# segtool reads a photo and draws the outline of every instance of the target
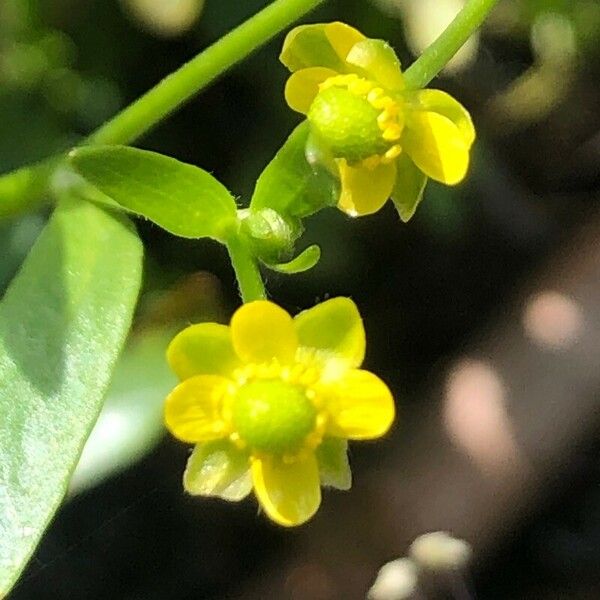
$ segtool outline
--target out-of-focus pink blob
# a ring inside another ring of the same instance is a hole
[[[467,359],[459,363],[449,374],[443,408],[443,423],[453,443],[470,457],[482,471],[491,472],[510,470],[522,467],[522,462],[510,419],[506,409],[506,391],[498,373],[489,365],[482,361]]]
[[[575,345],[580,336],[584,326],[584,317],[581,309],[577,302],[565,295],[554,291],[544,291],[530,298],[526,304],[523,314],[523,325],[526,335],[533,341],[546,349],[563,350]]]

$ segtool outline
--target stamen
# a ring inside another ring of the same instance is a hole
[[[387,164],[391,162],[401,154],[402,150],[401,146],[398,144],[394,144],[390,149],[386,151],[382,159],[382,163]]]
[[[246,443],[242,440],[240,436],[237,432],[234,432],[229,435],[230,442],[231,441],[238,449],[242,450],[246,448]]]
[[[371,156],[366,158],[362,160],[361,164],[365,167],[370,170],[374,170],[380,164],[382,159],[379,155],[373,155]]]
[[[386,141],[395,141],[399,140],[402,134],[402,129],[399,125],[394,123],[387,126],[385,130],[383,131],[382,136]]]
[[[367,101],[372,104],[385,94],[384,90],[381,88],[374,88],[368,93],[367,97]]]
[[[367,80],[362,79],[358,79],[350,83],[348,87],[349,91],[354,94],[359,96],[363,96],[369,92],[372,88],[374,84]]]

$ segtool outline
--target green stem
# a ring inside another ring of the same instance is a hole
[[[410,89],[416,89],[425,87],[446,65],[473,33],[483,22],[498,0],[468,0],[463,8],[443,32],[404,73],[406,86]]]
[[[140,137],[232,66],[246,57],[253,51],[325,0],[276,0],[220,39],[159,83],[153,88],[102,126],[85,140],[83,144],[127,144]],[[0,176],[0,217],[15,215],[30,209],[43,202],[57,158],[53,157],[41,163]]]
[[[87,142],[95,144],[126,144],[136,139],[146,132],[220,75],[312,9],[321,4],[325,0],[276,0],[254,16],[223,37],[165,79],[101,127],[88,138]]]
[[[245,303],[266,298],[266,292],[258,266],[257,262],[253,255],[248,251],[248,246],[239,235],[232,235],[227,242],[227,247],[231,261],[238,283],[241,299]]]

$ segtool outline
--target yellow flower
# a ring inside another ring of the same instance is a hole
[[[312,517],[319,507],[321,484],[348,490],[351,477],[347,460],[347,439],[357,440],[377,438],[386,433],[394,418],[394,402],[388,387],[372,373],[359,369],[365,350],[365,334],[358,310],[351,300],[340,297],[324,302],[293,317],[270,301],[256,301],[244,305],[235,312],[229,326],[212,323],[193,324],[175,337],[167,352],[168,362],[182,381],[166,399],[165,422],[172,434],[183,441],[196,444],[184,475],[184,488],[191,494],[221,497],[228,500],[241,500],[254,490],[260,504],[271,519],[284,526],[299,525]]]
[[[469,152],[475,137],[474,127],[467,110],[447,93],[434,89],[410,90],[405,88],[399,61],[391,47],[381,40],[369,39],[353,28],[340,22],[297,26],[286,37],[280,59],[292,73],[285,87],[286,101],[293,110],[308,115],[314,144],[306,149],[309,160],[325,161],[321,147],[326,146],[332,170],[336,172],[342,186],[338,207],[352,216],[366,215],[378,211],[391,195],[403,221],[409,220],[420,201],[428,177],[449,185],[457,184],[465,177],[469,162]]]

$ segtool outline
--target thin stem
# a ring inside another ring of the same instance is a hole
[[[86,144],[125,144],[130,143],[145,133],[227,70],[295,21],[326,0],[275,0],[261,11],[243,23],[185,64],[107,122],[81,143]],[[61,161],[54,157],[36,165],[29,166],[0,176],[0,217],[15,215],[31,209],[47,199],[47,190],[54,166]]]
[[[249,252],[248,247],[240,237],[232,235],[227,242],[227,248],[238,283],[241,299],[245,303],[266,298],[266,292],[256,260],[253,255]]]
[[[468,0],[463,8],[443,32],[421,55],[405,72],[405,84],[410,89],[416,89],[424,87],[440,72],[474,32],[483,22],[498,0]]]
[[[126,144],[136,139],[146,132],[232,66],[243,59],[260,46],[325,0],[276,0],[261,11],[227,34],[169,76],[101,127],[87,139],[87,143],[100,144]]]

